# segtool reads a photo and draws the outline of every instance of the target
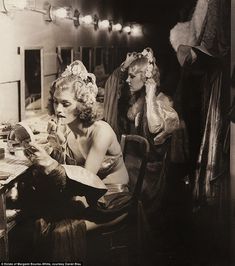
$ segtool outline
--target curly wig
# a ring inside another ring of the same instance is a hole
[[[60,90],[60,91],[69,90],[74,93],[74,99],[78,101],[79,107],[76,114],[80,122],[82,122],[83,126],[89,126],[94,123],[97,119],[97,105],[96,98],[98,90],[95,81],[95,76],[92,74],[87,72],[85,68],[81,62],[77,60],[75,61],[69,66],[67,68],[58,79],[53,82],[50,91],[50,96],[48,104],[48,110],[51,115],[55,114],[53,103],[53,98],[55,91]],[[81,70],[81,65],[84,69]],[[79,66],[79,71],[77,70]],[[76,68],[76,73],[75,70],[75,66]]]
[[[143,73],[146,78],[146,79],[151,78],[153,78],[157,85],[158,87],[160,84],[160,72],[158,66],[157,66],[155,57],[153,56],[153,52],[151,48],[146,48],[142,53],[138,53],[137,56],[137,57],[130,65],[130,67],[137,67],[138,71],[143,72]]]

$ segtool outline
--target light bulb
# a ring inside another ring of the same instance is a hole
[[[122,29],[122,25],[119,23],[115,24],[114,24],[112,28],[114,31],[120,31]]]
[[[135,36],[141,36],[142,34],[142,27],[139,25],[133,25],[131,29],[131,34]]]
[[[64,8],[60,8],[56,10],[55,9],[54,14],[55,16],[61,18],[65,18],[67,14],[66,10]]]
[[[130,26],[125,26],[123,29],[124,32],[129,33],[131,32],[131,30]]]
[[[106,29],[110,26],[108,25],[110,25],[108,20],[101,20],[103,21],[99,21],[98,24],[99,28]]]
[[[81,19],[81,23],[88,24],[92,24],[93,23],[93,19],[91,15],[87,15],[83,17],[81,17],[80,21]]]

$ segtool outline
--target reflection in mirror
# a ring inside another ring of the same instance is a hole
[[[115,65],[115,49],[112,47],[96,47],[95,50],[95,63],[94,61],[95,66],[103,65],[105,72],[111,74],[114,69]]]
[[[104,56],[106,49],[105,47],[96,47],[94,50],[94,69],[93,73],[95,74],[96,78],[96,83],[98,87],[97,101],[100,103],[103,103],[104,99],[104,90],[106,81],[109,75],[107,73],[106,75],[106,70],[104,64]]]
[[[28,49],[30,50],[25,50],[24,58],[25,72],[25,107],[26,111],[29,110],[37,110],[41,109],[41,91],[42,83],[41,85],[42,80],[41,65],[41,50],[39,49]]]
[[[59,46],[57,49],[58,66],[57,71],[57,77],[61,76],[60,75],[73,60],[73,48],[71,47],[63,47]]]
[[[92,72],[94,67],[93,64],[93,48],[91,47],[82,47],[82,61],[85,66],[89,72]]]
[[[119,47],[116,51],[116,64],[119,65],[123,62],[125,61],[127,53],[132,51],[131,50],[131,49],[127,47]]]
[[[114,63],[115,55],[115,49],[113,47],[109,47],[108,49],[107,47],[106,54],[106,68],[108,72],[108,73],[112,73],[114,69],[114,67],[115,61]]]
[[[103,64],[102,51],[103,48],[101,47],[96,47],[95,50],[95,66]]]

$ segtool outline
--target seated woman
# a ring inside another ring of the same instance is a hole
[[[160,220],[155,217],[163,217],[161,211],[163,207],[167,193],[167,172],[169,172],[168,163],[165,163],[165,157],[171,146],[171,136],[179,127],[179,118],[177,113],[174,109],[172,99],[161,91],[160,82],[160,74],[152,49],[146,48],[140,53],[128,53],[125,62],[118,68],[113,73],[106,82],[104,104],[104,119],[112,126],[114,130],[119,136],[124,133],[138,134],[145,137],[150,142],[150,152],[145,176],[143,184],[142,197],[145,210],[149,218],[148,220],[154,226]],[[135,153],[137,155],[138,149]]]
[[[37,259],[49,261],[63,262],[84,260],[85,252],[85,236],[86,230],[93,229],[120,215],[121,208],[128,202],[128,174],[123,161],[121,149],[114,132],[107,122],[97,120],[96,113],[96,102],[97,88],[94,74],[88,73],[82,62],[77,60],[70,64],[58,79],[54,82],[50,92],[49,109],[54,118],[48,123],[49,141],[50,145],[43,149],[39,144],[30,143],[26,150],[26,154],[35,166],[36,172],[34,185],[37,195],[42,198],[32,207],[36,212],[37,217],[35,238],[37,245]],[[76,196],[86,196],[80,198]]]
[[[164,143],[179,126],[179,120],[177,112],[173,108],[173,102],[170,97],[160,91],[160,74],[151,48],[146,48],[140,53],[128,53],[125,62],[117,69],[113,73],[106,82],[104,104],[104,118],[113,128],[118,135],[123,133],[135,132],[147,138],[151,145],[152,158],[159,161],[158,155],[159,154],[153,151],[159,151]],[[125,87],[124,82],[125,78],[129,88]]]

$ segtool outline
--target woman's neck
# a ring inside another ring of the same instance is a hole
[[[132,105],[138,101],[140,99],[144,99],[146,93],[145,91],[145,87],[144,87],[139,91],[135,92],[130,98],[129,103]]]
[[[88,131],[88,127],[84,127],[83,124],[84,123],[82,123],[77,119],[76,119],[69,124],[68,125],[68,126],[74,134],[76,138],[76,136],[82,136],[86,135]]]

